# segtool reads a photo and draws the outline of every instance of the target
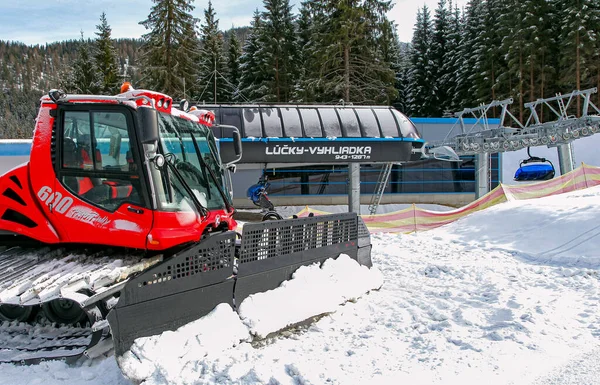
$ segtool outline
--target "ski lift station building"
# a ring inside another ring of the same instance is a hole
[[[254,207],[246,196],[246,189],[255,183],[263,173],[267,175],[270,185],[269,196],[275,205],[301,206],[306,205],[332,205],[347,204],[351,188],[350,173],[360,171],[360,203],[368,204],[377,189],[381,171],[387,164],[394,164],[380,203],[418,203],[442,204],[458,207],[475,200],[477,186],[475,156],[461,156],[461,162],[452,162],[421,158],[421,149],[425,143],[441,142],[457,121],[453,118],[408,118],[394,108],[381,106],[246,105],[205,105],[198,108],[213,110],[216,117],[216,123],[238,127],[242,135],[243,155],[232,178],[235,208]],[[32,140],[0,140],[0,174],[28,160]],[[231,132],[216,127],[213,131],[219,142],[222,159],[233,158]],[[501,182],[501,154],[490,154],[488,192]],[[489,125],[499,124],[499,120],[489,119]]]
[[[235,207],[252,207],[252,203],[246,198],[246,188],[254,184],[262,174],[266,174],[270,183],[269,197],[277,205],[330,205],[347,204],[351,186],[350,179],[351,163],[360,163],[360,192],[362,204],[368,204],[376,191],[382,169],[391,162],[393,166],[380,203],[425,203],[461,206],[476,199],[477,186],[475,156],[461,156],[461,162],[452,162],[421,158],[421,148],[424,143],[442,142],[457,122],[456,118],[408,118],[394,108],[385,106],[367,106],[257,105],[207,105],[200,107],[214,111],[217,123],[240,128],[243,144],[243,156],[233,177]],[[501,183],[501,155],[490,154],[487,192]],[[227,147],[228,133],[216,131],[215,135],[221,139],[222,158],[233,157],[233,149]],[[489,119],[488,123],[492,128],[501,122],[497,119]],[[465,124],[475,124],[475,119],[464,119]]]

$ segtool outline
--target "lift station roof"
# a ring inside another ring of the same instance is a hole
[[[242,135],[243,147],[243,155],[240,163],[251,164],[305,163],[316,164],[392,162],[399,163],[420,159],[420,150],[424,144],[414,124],[404,115],[395,109],[387,106],[279,105],[204,105],[197,108],[212,110],[215,114],[217,124],[236,126]],[[216,137],[220,138],[221,156],[224,161],[234,158],[230,130],[216,126],[213,131]]]

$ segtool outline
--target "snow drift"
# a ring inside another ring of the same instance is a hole
[[[510,201],[460,219],[457,223],[445,229],[443,239],[450,241],[463,243],[468,246],[477,246],[483,248],[496,248],[514,252],[524,258],[539,262],[581,267],[600,268],[600,221],[600,206],[598,198],[600,194],[600,185],[592,188],[537,199],[533,202],[525,200]]]
[[[194,379],[207,370],[203,359],[209,356],[214,357],[244,342],[252,342],[252,336],[262,338],[317,315],[335,312],[337,307],[347,301],[357,299],[371,290],[381,288],[384,278],[377,268],[363,267],[344,253],[336,259],[328,259],[322,265],[316,264],[301,267],[293,275],[291,280],[283,282],[279,288],[265,292],[254,294],[245,299],[240,306],[239,315],[227,304],[221,304],[205,317],[181,327],[175,331],[167,331],[160,335],[137,339],[129,351],[119,359],[119,364],[124,374],[132,380],[146,385],[163,384],[194,384]]]

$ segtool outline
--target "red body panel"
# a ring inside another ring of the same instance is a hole
[[[57,181],[55,185],[54,195],[60,195],[63,199],[71,197],[73,202],[65,212],[60,214],[55,208],[50,215],[50,219],[58,229],[62,242],[97,244],[145,249],[147,236],[152,226],[153,218],[153,211],[128,203],[123,204],[114,212],[107,211],[86,202],[73,194]],[[138,211],[136,212],[130,211],[129,207]]]
[[[92,244],[156,250],[165,250],[184,243],[199,241],[208,226],[217,227],[226,221],[230,230],[237,225],[231,214],[222,210],[210,212],[207,217],[202,218],[194,212],[159,212],[128,203],[123,204],[112,213],[85,201],[65,188],[57,178],[52,161],[52,131],[55,120],[49,113],[58,107],[47,97],[43,97],[36,124],[29,163],[12,170],[0,177],[0,229],[19,234],[50,244],[61,243],[71,243]],[[114,102],[101,99],[95,99],[91,96],[89,100],[78,100],[78,102],[115,104]],[[170,112],[172,101],[169,97],[168,111]]]
[[[167,249],[182,243],[191,242],[197,242],[204,231],[209,224],[213,224],[217,227],[219,223],[227,222],[230,229],[234,229],[236,225],[235,220],[228,214],[224,210],[218,211],[211,211],[205,220],[201,221],[198,215],[194,212],[155,212],[154,219],[154,225],[148,237],[148,249],[160,250]]]
[[[4,174],[0,179],[0,230],[3,230],[23,235],[50,244],[57,243],[61,241],[57,232],[54,227],[40,209],[39,199],[32,192],[29,182],[29,165],[27,164],[18,167]]]

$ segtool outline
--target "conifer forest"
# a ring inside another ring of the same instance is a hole
[[[176,100],[185,98],[195,103],[282,103],[391,105],[411,117],[439,117],[495,100],[514,99],[514,113],[521,121],[527,118],[523,103],[557,94],[600,86],[600,0],[472,0],[462,9],[450,0],[440,0],[434,10],[425,6],[418,10],[412,42],[399,42],[394,23],[386,15],[395,4],[389,0],[306,0],[292,4],[287,0],[264,0],[253,16],[250,26],[221,30],[218,16],[210,2],[199,19],[193,16],[194,0],[155,0],[146,19],[138,21],[147,31],[140,39],[112,39],[109,21],[103,12],[94,31],[83,31],[79,39],[31,46],[17,42],[0,41],[0,138],[31,138],[39,97],[52,88],[60,88],[70,93],[118,94],[121,82],[130,81],[135,88],[145,88],[167,93]]]

